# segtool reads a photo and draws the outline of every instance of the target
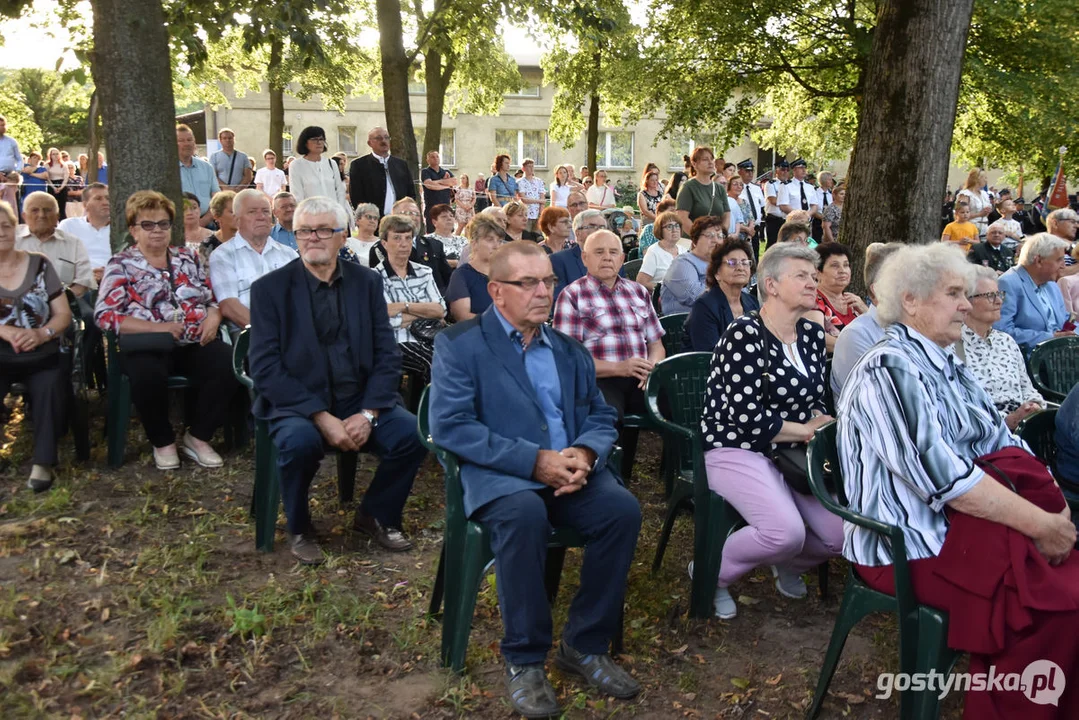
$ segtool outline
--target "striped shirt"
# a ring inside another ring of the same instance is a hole
[[[851,508],[864,515],[903,528],[908,559],[925,559],[938,556],[949,528],[944,505],[972,489],[984,476],[973,462],[976,458],[1009,446],[1026,446],[1011,434],[987,393],[967,367],[952,354],[908,326],[896,323],[887,329],[883,340],[869,350],[848,378],[838,403],[838,447],[845,487]],[[844,521],[844,558],[870,567],[890,564],[894,561],[886,538]]]
[[[383,279],[383,294],[387,304],[398,303],[439,303],[445,312],[446,305],[436,285],[432,269],[424,265],[410,261],[407,274],[403,278],[397,275],[388,261],[379,264],[374,270]],[[402,327],[402,314],[390,317],[390,325],[394,330],[397,343],[416,341],[407,327]]]

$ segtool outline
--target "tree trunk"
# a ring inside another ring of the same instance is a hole
[[[88,146],[86,176],[83,182],[88,185],[96,181],[99,167],[96,159],[101,146],[101,134],[99,130],[101,112],[100,107],[100,97],[96,88],[91,95],[88,111]]]
[[[283,43],[278,37],[271,42],[270,58],[267,70],[269,101],[269,135],[267,147],[274,152],[277,158],[277,168],[284,164],[283,149],[284,110],[283,97],[286,83],[281,76],[281,67],[283,48]]]
[[[409,67],[403,44],[403,31],[401,17],[401,8],[399,0],[375,0],[379,30],[384,106],[388,132],[391,137],[391,150],[394,155],[405,160],[413,177],[414,183],[419,164],[412,121],[408,87]]]
[[[591,93],[587,130],[587,144],[585,161],[590,173],[594,176],[597,166],[598,127],[599,115],[599,106],[600,100],[598,91]]]
[[[161,0],[92,0],[94,43],[91,65],[94,82],[100,99],[101,113],[110,169],[109,173],[112,228],[111,244],[114,250],[122,249],[127,224],[123,213],[126,201],[134,191],[149,189],[160,191],[170,198],[180,210],[183,206],[175,130],[175,108],[169,50],[169,42]],[[174,224],[173,243],[183,243],[182,220]],[[182,218],[182,210],[177,211],[177,219]]]
[[[448,59],[444,70],[442,54],[435,50],[427,50],[424,56],[424,65],[426,92],[426,111],[425,132],[422,151],[420,158],[425,160],[427,152],[434,150],[439,151],[446,95],[449,80],[452,76],[454,60]]]
[[[879,240],[923,244],[940,239],[939,208],[946,186],[964,52],[972,15],[973,0],[883,0],[880,7],[865,78],[858,130],[848,176],[848,192],[840,240],[854,249],[854,287],[863,292],[861,267],[866,246]]]

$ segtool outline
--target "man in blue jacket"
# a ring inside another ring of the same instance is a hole
[[[999,277],[999,289],[1005,292],[1001,313],[1001,319],[994,324],[994,328],[1012,336],[1027,356],[1037,344],[1056,337],[1073,335],[1072,331],[1064,331],[1063,327],[1069,316],[1059,287],[1056,282],[1064,268],[1064,261],[1067,245],[1063,240],[1048,234],[1038,234],[1026,239],[1021,250],[1018,264]]]
[[[338,262],[338,253],[344,242],[349,218],[337,202],[315,196],[300,203],[292,220],[301,258],[256,280],[251,290],[251,335],[249,363],[257,397],[252,409],[256,417],[267,421],[276,448],[292,554],[305,564],[320,564],[324,558],[315,538],[308,505],[308,490],[328,445],[342,452],[373,451],[381,461],[353,520],[353,530],[368,535],[387,550],[402,551],[412,547],[401,531],[402,511],[418,469],[427,454],[416,433],[416,417],[397,405],[402,359],[390,323],[379,275],[354,263]]]
[[[608,646],[617,628],[641,520],[639,504],[605,465],[616,439],[615,414],[598,390],[592,357],[579,342],[543,324],[549,316],[556,279],[542,247],[529,241],[514,241],[498,249],[491,260],[488,290],[493,304],[482,314],[436,336],[430,406],[431,430],[433,442],[459,456],[466,514],[488,527],[496,565],[497,586],[505,633],[501,644],[508,693],[514,709],[527,717],[556,716],[561,712],[543,666],[552,642],[552,620],[544,588],[544,567],[551,525],[573,527],[587,539],[579,591],[572,604],[555,661],[561,669],[581,676],[604,694],[626,699],[639,693],[640,684],[611,660]]]

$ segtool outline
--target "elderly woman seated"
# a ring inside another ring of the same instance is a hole
[[[753,252],[748,241],[730,237],[714,249],[705,280],[709,290],[695,301],[686,320],[683,341],[683,351],[712,352],[728,326],[737,318],[759,309],[758,298],[745,290],[753,273]]]
[[[400,215],[388,215],[381,220],[380,237],[386,252],[386,260],[375,269],[383,279],[383,291],[391,326],[395,333],[398,346],[402,353],[402,365],[405,370],[422,376],[424,385],[429,384],[434,332],[442,326],[446,311],[445,302],[438,290],[431,268],[409,260],[412,249],[413,224],[410,218]]]
[[[463,321],[482,313],[491,305],[491,298],[487,289],[491,255],[502,245],[503,228],[494,215],[482,212],[473,218],[466,229],[466,233],[469,237],[471,253],[467,263],[462,262],[452,273],[446,295],[446,299],[449,304],[452,317],[457,322]]]
[[[1066,504],[1043,465],[1026,453],[973,373],[947,349],[960,338],[974,287],[972,267],[958,248],[942,244],[906,247],[887,258],[875,286],[879,318],[886,335],[855,367],[839,399],[838,449],[847,497],[855,512],[902,528],[916,600],[950,613],[949,646],[971,652],[969,673],[1021,673],[1034,659],[1056,663],[1061,682],[1075,677],[1079,655],[1079,564],[1070,553],[1077,537]],[[965,718],[1079,718],[1079,688],[1070,682],[1057,706],[1032,704],[1025,693],[991,688],[966,694]],[[849,523],[845,528],[844,554],[867,584],[881,592],[894,593],[893,551],[887,538]],[[977,460],[992,453],[993,476],[1008,473],[1023,487],[1034,488],[1045,499],[1035,504],[983,471]],[[1011,567],[1013,558],[1021,558],[1022,567]]]
[[[36,492],[42,492],[52,487],[53,467],[58,463],[57,444],[66,426],[67,403],[70,392],[71,364],[60,351],[61,338],[71,323],[72,314],[60,280],[50,261],[44,255],[14,249],[17,221],[14,209],[7,203],[0,200],[0,405],[16,381],[26,386],[26,398],[33,411],[30,415],[33,427],[34,445],[32,465],[28,486]]]
[[[772,565],[779,593],[790,598],[803,598],[808,594],[801,574],[840,552],[843,540],[842,523],[811,495],[793,490],[772,460],[777,451],[789,456],[802,451],[817,429],[833,419],[824,413],[825,342],[823,329],[802,316],[816,304],[818,254],[808,248],[790,243],[776,244],[762,256],[758,270],[761,311],[734,320],[724,333],[714,351],[701,424],[703,434],[708,485],[738,511],[748,524],[730,535],[724,544],[714,608],[719,618],[733,618],[738,611],[729,586],[757,567]]]
[[[171,228],[176,216],[174,205],[166,196],[154,191],[138,191],[128,198],[125,210],[128,227],[135,244],[114,256],[106,265],[97,300],[94,321],[103,330],[119,334],[120,362],[130,381],[132,399],[153,448],[154,464],[163,471],[180,467],[173,428],[169,418],[168,375],[180,373],[192,379],[194,402],[185,403],[185,422],[189,428],[182,440],[182,452],[203,467],[222,467],[223,461],[210,444],[215,430],[223,425],[233,397],[239,387],[232,373],[231,348],[217,337],[222,316],[214,300],[208,277],[196,254],[185,247],[170,247]]]
[[[1005,292],[998,289],[998,274],[990,267],[974,266],[975,283],[974,292],[968,296],[971,306],[964,322],[960,338],[954,345],[955,354],[964,362],[988,393],[1010,429],[1014,431],[1023,419],[1044,407],[1044,398],[1035,390],[1027,373],[1022,352],[1012,337],[992,327],[999,320]]]
[[[817,308],[806,316],[826,329],[826,346],[829,352],[833,351],[840,332],[859,316],[868,312],[868,308],[862,299],[855,294],[845,291],[851,282],[850,251],[845,245],[833,242],[820,244],[815,249],[820,257],[819,272],[819,285],[817,293]]]

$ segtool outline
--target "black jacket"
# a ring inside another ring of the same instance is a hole
[[[409,260],[426,266],[432,269],[433,276],[440,293],[444,296],[453,270],[447,262],[443,245],[438,239],[428,236],[420,236],[415,239]],[[369,255],[369,267],[375,269],[386,257],[385,249],[380,241],[370,248]]]
[[[375,155],[369,154],[353,160],[349,167],[349,199],[353,207],[361,203],[373,203],[378,209],[382,215],[386,198],[386,171]],[[397,200],[407,197],[417,200],[417,193],[413,177],[405,161],[391,155],[388,160],[388,168],[394,191]]]
[[[974,244],[968,254],[968,260],[972,263],[985,266],[999,272],[1005,272],[1013,266],[1014,251],[1004,247],[995,248],[987,242],[980,242]]]

